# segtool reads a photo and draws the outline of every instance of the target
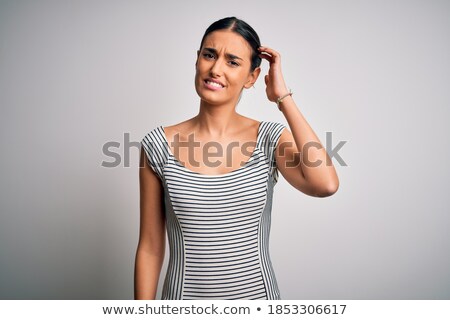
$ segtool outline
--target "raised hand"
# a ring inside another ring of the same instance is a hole
[[[264,78],[266,86],[266,93],[269,101],[276,102],[279,97],[289,92],[284,80],[281,69],[281,58],[280,54],[276,51],[270,48],[264,46],[260,46],[258,50],[262,53],[258,54],[261,58],[266,59],[269,63],[269,69],[268,73]]]

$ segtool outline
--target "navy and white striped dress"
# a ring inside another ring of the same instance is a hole
[[[162,300],[217,299],[227,300],[238,299],[258,299],[277,300],[281,299],[280,293],[269,253],[269,240],[273,189],[279,177],[274,155],[274,150],[285,125],[270,121],[261,121],[259,125],[256,146],[251,156],[243,166],[228,173],[217,175],[208,175],[192,171],[180,163],[171,152],[163,126],[155,127],[141,141],[147,156],[150,166],[161,180],[164,190],[166,224],[170,250],[170,257],[162,293]]]

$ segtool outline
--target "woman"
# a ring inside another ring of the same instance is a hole
[[[278,178],[278,169],[293,187],[306,194],[323,198],[335,193],[338,187],[338,179],[334,168],[323,146],[296,106],[282,76],[280,54],[269,47],[261,46],[258,35],[247,23],[235,17],[228,17],[215,22],[206,30],[197,53],[195,87],[200,99],[199,113],[195,117],[171,126],[154,128],[141,140],[140,178],[141,212],[140,233],[135,266],[135,299],[155,299],[159,277],[165,253],[165,232],[167,227],[170,249],[170,257],[161,299],[282,299],[268,251],[273,188]],[[262,59],[266,59],[271,66],[265,78],[268,101],[275,102],[286,118],[292,132],[279,122],[259,121],[238,114],[235,109],[244,88],[251,88],[258,78]],[[299,153],[307,142],[316,142],[315,147]],[[211,161],[207,155],[212,156],[215,161]]]

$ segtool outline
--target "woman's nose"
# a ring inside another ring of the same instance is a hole
[[[221,75],[222,73],[223,64],[221,60],[222,59],[217,59],[212,66],[210,71],[213,76],[217,75]]]

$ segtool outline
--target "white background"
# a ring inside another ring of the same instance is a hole
[[[281,177],[275,188],[271,235],[271,256],[283,299],[450,299],[449,168],[449,109],[450,3],[446,1],[260,1],[113,1],[0,1],[0,128],[1,132],[0,185],[0,299],[132,299],[135,254],[139,229],[138,143],[147,132],[159,125],[168,126],[194,116],[198,112],[199,100],[194,88],[195,58],[204,32],[211,23],[226,16],[235,16],[249,23],[258,33],[262,44],[281,52],[283,73],[297,105],[325,146],[326,132],[332,132],[332,146],[346,140],[339,152],[345,164],[333,160],[340,179],[340,190],[329,198],[313,198],[294,189]],[[282,113],[266,98],[263,78],[269,67],[263,59],[263,70],[254,89],[245,90],[237,111],[254,119],[286,122]],[[102,150],[107,142],[116,142],[109,150],[120,156],[120,161],[110,169],[103,164],[114,160]],[[126,134],[135,145],[124,145]],[[158,292],[159,297],[165,271],[166,259]]]

